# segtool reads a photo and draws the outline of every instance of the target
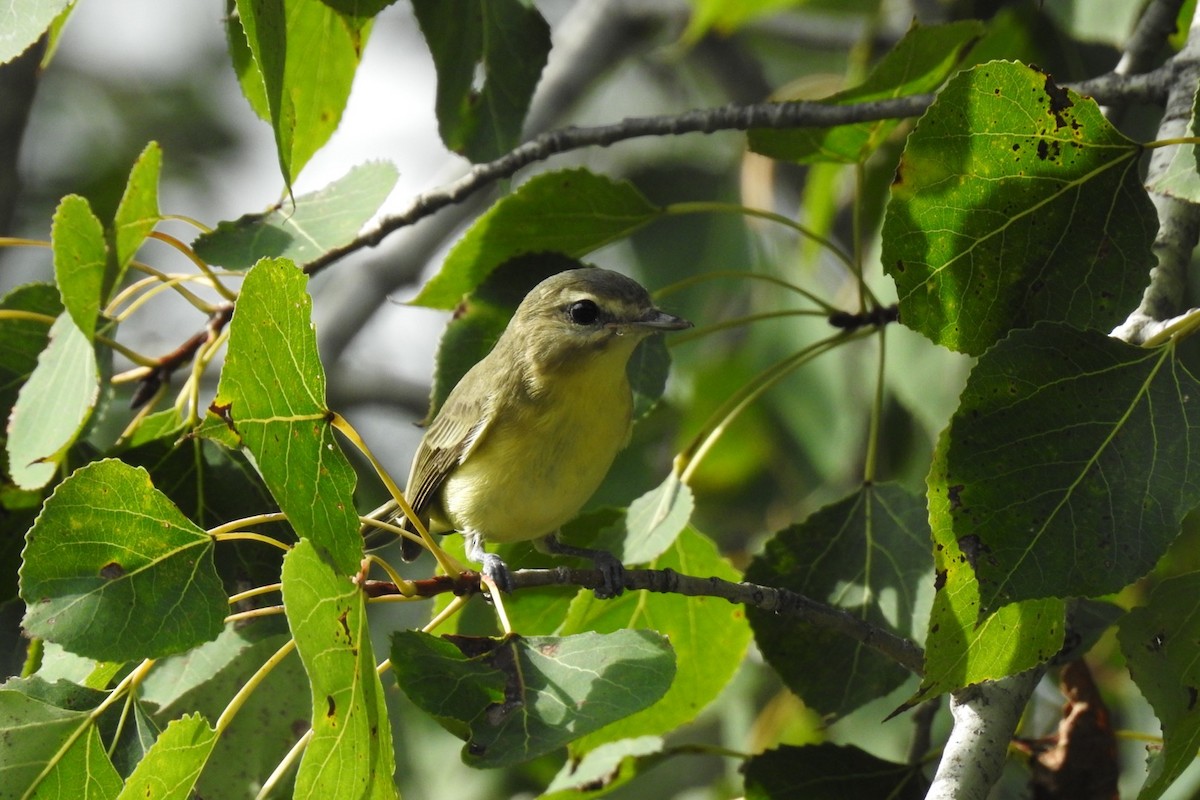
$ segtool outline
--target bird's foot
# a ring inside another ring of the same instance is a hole
[[[618,558],[607,551],[564,544],[552,534],[542,540],[543,547],[548,553],[589,559],[601,574],[601,583],[594,590],[597,599],[613,598],[622,594],[625,588],[625,568]]]
[[[468,558],[481,565],[481,573],[487,577],[504,593],[511,593],[515,587],[515,583],[512,572],[505,562],[496,554],[487,552],[484,548],[482,537],[476,534],[468,534],[466,541],[466,554]]]

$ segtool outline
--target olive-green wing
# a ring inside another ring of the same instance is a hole
[[[474,391],[476,372],[470,372],[454,389],[426,432],[415,455],[405,494],[417,515],[426,518],[429,503],[448,475],[469,453],[485,432],[493,414],[493,393],[484,391]]]

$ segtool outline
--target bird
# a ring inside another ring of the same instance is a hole
[[[412,463],[404,497],[431,533],[461,532],[465,536],[467,556],[505,593],[513,590],[512,572],[499,556],[485,550],[485,542],[503,543],[536,540],[550,553],[590,558],[603,575],[597,597],[615,596],[624,589],[623,565],[609,552],[565,545],[555,537],[560,526],[574,518],[594,493],[631,435],[633,400],[626,367],[638,343],[654,334],[690,328],[691,322],[656,308],[644,286],[617,272],[592,266],[555,273],[529,290],[491,351],[471,368],[453,388],[425,432]],[[393,500],[369,515],[404,525],[404,517]],[[414,542],[403,538],[405,561],[416,557],[422,548]]]

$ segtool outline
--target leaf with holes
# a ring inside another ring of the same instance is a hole
[[[894,181],[882,232],[882,261],[886,272],[896,281],[902,322],[941,345],[977,356],[1014,328],[1028,327],[1040,320],[1064,321],[1080,328],[1111,330],[1139,300],[1154,258],[1150,250],[1157,228],[1157,217],[1142,185],[1137,166],[1143,149],[1111,127],[1094,101],[1057,86],[1049,76],[1017,63],[993,62],[960,73],[947,84],[910,136]]]

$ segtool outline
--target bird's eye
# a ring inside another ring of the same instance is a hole
[[[566,310],[567,315],[571,322],[578,325],[590,325],[596,322],[599,316],[599,309],[594,301],[588,300],[583,300],[572,303],[568,306]]]

